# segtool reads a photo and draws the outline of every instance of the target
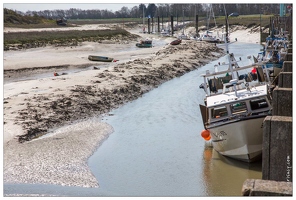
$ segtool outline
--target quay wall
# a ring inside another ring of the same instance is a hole
[[[286,58],[283,65],[283,68],[277,78],[277,84],[272,92],[272,115],[265,118],[263,125],[263,138],[262,161],[262,179],[248,179],[243,183],[242,192],[242,196],[293,196],[293,182],[292,139],[293,128],[292,124],[293,96],[293,81],[292,42],[291,40]]]

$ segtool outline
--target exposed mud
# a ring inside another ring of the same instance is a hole
[[[194,41],[189,41],[177,46],[169,46],[156,52],[154,57],[147,59],[138,59],[117,65],[113,68],[102,71],[95,71],[99,73],[90,81],[94,84],[86,85],[79,85],[71,86],[71,94],[63,94],[35,95],[30,98],[25,98],[25,109],[19,110],[18,115],[15,120],[15,124],[21,125],[25,131],[25,134],[18,137],[19,142],[29,141],[47,133],[48,129],[61,126],[72,122],[79,119],[84,119],[106,113],[115,108],[125,103],[136,99],[148,91],[169,80],[180,76],[197,68],[220,56],[224,55],[223,50],[216,47],[215,45],[206,43],[198,43]],[[168,54],[174,54],[177,59],[172,59],[168,62],[165,60],[157,65],[155,65],[155,60],[166,58]],[[112,87],[104,88],[99,88],[98,85],[105,81],[111,82]],[[188,52],[187,57],[181,58],[177,55],[181,52]],[[4,100],[9,102],[9,98]]]

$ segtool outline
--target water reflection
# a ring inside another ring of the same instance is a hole
[[[256,162],[252,163],[248,163],[232,159],[221,155],[212,148],[211,142],[206,142],[204,147],[203,160],[203,179],[206,189],[208,196],[241,196],[241,191],[243,183],[246,179],[252,178],[257,179],[262,179],[262,168],[261,161]]]

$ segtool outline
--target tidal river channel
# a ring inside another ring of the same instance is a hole
[[[108,123],[114,128],[114,132],[108,138],[89,159],[88,163],[101,188],[87,188],[46,185],[39,185],[19,184],[18,193],[39,194],[40,190],[50,196],[130,196],[157,197],[166,196],[170,197],[229,196],[241,196],[241,191],[244,180],[251,178],[262,179],[261,162],[251,163],[246,163],[223,157],[213,150],[210,142],[206,141],[200,136],[200,131],[204,130],[198,104],[202,104],[205,93],[199,86],[204,80],[199,76],[209,70],[214,71],[214,64],[226,62],[225,56],[196,70],[167,82],[136,100],[110,112],[108,116],[101,120]],[[258,44],[246,44],[237,42],[229,46],[229,50],[233,53],[237,59],[241,58],[240,66],[249,64],[248,55],[256,55],[262,47]],[[7,193],[15,193],[10,185],[4,185]]]

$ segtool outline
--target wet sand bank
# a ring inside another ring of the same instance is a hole
[[[86,160],[107,137],[112,131],[112,127],[103,123],[95,123],[97,127],[88,131],[89,135],[81,135],[82,129],[87,129],[93,123],[88,121],[113,109],[137,98],[166,81],[180,76],[224,55],[224,51],[213,44],[193,41],[183,41],[179,46],[166,45],[162,47],[142,50],[140,58],[132,59],[123,52],[121,62],[110,63],[109,68],[97,70],[88,70],[72,74],[4,84],[4,182],[11,183],[43,183],[89,187],[99,187],[98,182],[87,168]],[[67,130],[60,130],[59,134],[55,134],[33,140],[36,137],[57,131],[59,127],[74,126],[80,124],[77,132],[67,132]],[[4,69],[16,69],[21,63],[16,59],[14,64],[8,63],[4,60]],[[60,56],[56,59],[49,57],[49,61],[54,63],[49,65],[61,65],[64,56]],[[45,61],[35,61],[32,67],[29,60],[27,65],[33,68],[45,66]],[[77,51],[72,56],[79,55],[88,55],[91,51]],[[77,65],[81,64],[73,58],[69,64]],[[25,52],[10,53],[12,57]],[[113,49],[104,49],[112,54]],[[50,52],[58,50],[48,48]],[[49,53],[43,53],[45,58]],[[82,146],[86,148],[77,151]],[[28,56],[22,56],[30,60]],[[96,44],[86,44],[91,46]],[[84,59],[82,66],[86,60]]]

